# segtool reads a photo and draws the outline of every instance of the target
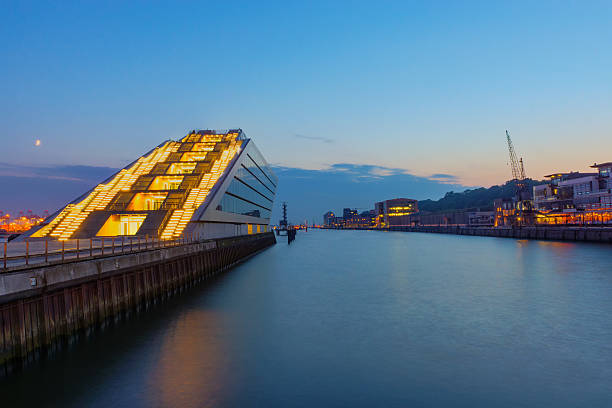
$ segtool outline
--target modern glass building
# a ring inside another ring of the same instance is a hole
[[[202,130],[191,132],[179,141],[167,140],[51,216],[42,224],[28,234],[32,238],[53,238],[61,240],[77,238],[128,236],[145,236],[171,239],[187,234],[210,238],[249,234],[267,231],[273,202],[278,181],[268,164],[251,139],[247,138],[240,128],[226,131]]]

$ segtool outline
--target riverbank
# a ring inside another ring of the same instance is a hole
[[[456,225],[448,226],[397,226],[380,229],[378,228],[345,228],[343,229],[366,230],[395,231],[430,233],[462,235],[497,237],[523,239],[588,242],[612,243],[612,228],[608,227],[582,227],[560,226],[534,226],[516,227],[512,228],[508,227],[475,227]]]

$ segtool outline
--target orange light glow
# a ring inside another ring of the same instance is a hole
[[[10,214],[5,214],[4,216],[0,216],[0,232],[13,233],[22,233],[39,224],[45,219],[37,215],[20,216],[16,218],[11,218]]]

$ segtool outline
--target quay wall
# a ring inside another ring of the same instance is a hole
[[[16,268],[0,273],[0,374],[5,374],[24,362],[31,360],[64,343],[78,334],[103,325],[127,311],[140,308],[178,293],[191,286],[211,278],[264,249],[276,243],[274,233],[266,233],[198,242],[166,248],[159,248],[133,253],[65,263]]]
[[[462,235],[500,237],[519,239],[553,240],[566,241],[578,241],[591,242],[612,243],[612,228],[588,227],[564,227],[542,226],[531,226],[506,228],[456,226],[404,226],[400,227],[390,227],[389,230],[394,231],[402,231],[432,233],[438,233]]]
[[[547,240],[568,241],[589,242],[612,243],[612,228],[606,227],[573,227],[565,226],[561,227],[553,226],[531,226],[508,228],[510,227],[476,227],[451,225],[449,226],[394,226],[382,229],[372,228],[344,228],[347,229],[397,231],[450,234],[461,235],[482,236],[512,238],[517,239],[528,239]]]

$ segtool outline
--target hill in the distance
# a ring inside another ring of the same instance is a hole
[[[504,185],[497,185],[487,188],[468,189],[462,192],[457,193],[452,191],[446,193],[444,197],[436,201],[430,199],[419,201],[418,205],[420,211],[424,211],[433,212],[455,210],[470,208],[479,208],[483,210],[493,210],[493,201],[498,198],[512,198],[516,192],[516,185],[514,180],[506,182]],[[542,184],[545,182],[529,179],[526,182],[530,192],[534,185]]]

